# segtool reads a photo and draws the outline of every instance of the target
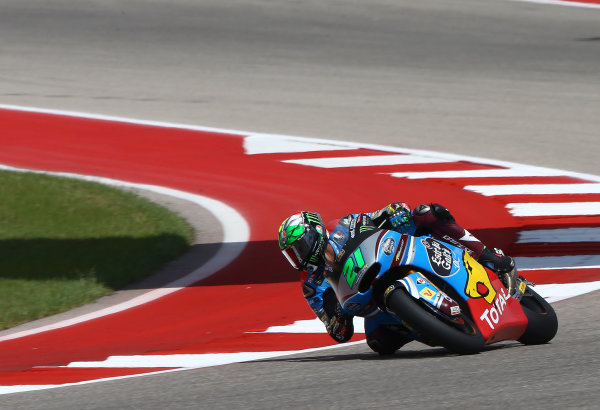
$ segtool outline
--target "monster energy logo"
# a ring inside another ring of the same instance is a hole
[[[376,228],[372,226],[368,226],[369,225],[365,226],[361,226],[359,229],[360,234],[361,233],[371,230],[375,229]]]
[[[314,213],[308,212],[306,212],[305,215],[308,221],[312,223],[319,224],[321,224],[321,221],[318,215]]]

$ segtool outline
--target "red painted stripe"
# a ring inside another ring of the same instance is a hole
[[[245,333],[237,337],[225,340],[214,340],[207,343],[186,346],[179,349],[150,352],[147,354],[192,354],[215,353],[233,353],[240,352],[241,346],[244,352],[262,352],[275,351],[298,350],[333,345],[338,345],[327,333]],[[351,341],[358,341],[364,339],[364,334],[355,334]]]
[[[562,0],[560,1],[575,3],[596,4],[599,4],[600,6],[600,0]]]
[[[555,216],[533,217],[522,217],[521,225],[523,230],[544,229],[579,227],[595,226],[600,224],[600,215],[583,215],[581,216]]]
[[[0,386],[6,386],[29,385],[40,385],[59,384],[74,383],[98,379],[148,373],[172,369],[170,368],[34,368],[25,371],[17,372],[0,372]]]
[[[508,214],[502,201],[465,191],[456,180],[410,180],[394,178],[358,168],[324,169],[283,163],[274,155],[244,155],[242,136],[4,110],[0,110],[0,163],[47,170],[66,171],[171,187],[216,198],[239,210],[251,225],[250,243],[237,260],[215,275],[188,288],[134,309],[58,330],[0,343],[0,368],[3,372],[30,369],[35,366],[59,366],[74,361],[101,361],[112,355],[148,354],[153,352],[216,351],[242,352],[250,346],[256,349],[271,347],[278,350],[312,347],[319,343],[332,344],[328,335],[253,335],[246,332],[315,317],[302,297],[297,273],[284,260],[275,241],[276,230],[283,219],[299,209],[319,210],[327,221],[353,211],[372,211],[392,201],[404,201],[414,206],[420,203],[438,202],[447,206],[461,223],[491,246],[506,248],[516,241],[516,232],[522,228],[585,226],[600,222],[588,217],[546,218],[515,218]],[[568,181],[562,178],[527,178],[530,183]],[[484,184],[497,183],[504,179],[487,178],[477,181]],[[523,178],[510,178],[503,181],[518,181],[524,182]],[[318,155],[335,156],[335,150]],[[476,182],[469,178],[464,185]]]
[[[35,366],[56,366],[65,365],[73,361],[101,361],[112,355],[128,355],[167,350],[175,350],[189,346],[228,340],[238,340],[247,331],[278,325],[286,325],[301,319],[313,319],[313,314],[302,297],[299,283],[278,284],[213,286],[193,286],[134,309],[73,326],[27,337],[0,343],[0,363],[3,371],[25,370]],[[237,351],[245,351],[242,343]]]
[[[537,284],[551,284],[556,283],[560,284],[565,283],[580,283],[591,282],[600,280],[600,268],[579,269],[575,268],[573,269],[560,269],[538,270],[529,270],[519,271],[519,274],[531,281]]]

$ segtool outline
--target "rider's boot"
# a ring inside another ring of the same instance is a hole
[[[514,294],[517,288],[517,272],[515,268],[515,264],[513,258],[505,255],[500,249],[494,248],[493,251],[486,247],[485,247],[477,261],[481,264],[488,267],[496,272],[508,290],[510,295]]]

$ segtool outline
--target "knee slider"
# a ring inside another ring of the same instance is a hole
[[[367,338],[367,344],[373,351],[382,355],[390,355],[394,353],[400,347],[397,342],[393,341],[393,336],[387,333],[384,329],[380,327],[374,330]]]
[[[380,326],[367,336],[367,343],[370,348],[381,355],[388,355],[392,354],[404,345],[414,339],[409,336],[409,331],[405,328],[400,329],[398,326]]]

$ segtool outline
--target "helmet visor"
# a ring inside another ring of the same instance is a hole
[[[282,251],[285,256],[293,267],[297,269],[302,269],[311,257],[313,248],[319,239],[319,235],[314,228],[312,229],[307,229],[305,233],[293,243]]]

